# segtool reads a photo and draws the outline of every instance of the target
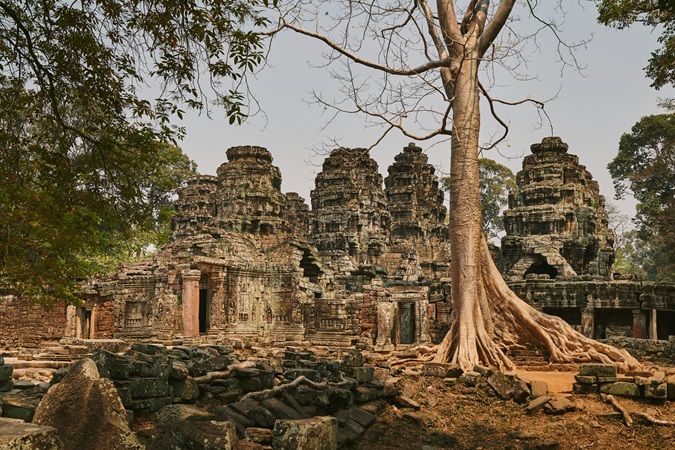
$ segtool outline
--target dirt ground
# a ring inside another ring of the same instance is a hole
[[[554,417],[541,412],[530,415],[526,414],[524,405],[498,399],[488,387],[469,388],[461,384],[448,384],[441,379],[428,377],[404,377],[405,395],[421,404],[420,411],[404,410],[389,405],[376,421],[349,450],[393,449],[416,449],[425,450],[448,449],[638,449],[675,449],[675,427],[650,425],[636,418],[631,427],[627,427],[611,405],[604,403],[598,395],[578,396],[564,392],[573,381],[574,373],[566,372],[520,373],[521,378],[541,379],[551,383],[552,396],[568,396],[577,405],[577,411]],[[629,411],[639,411],[661,420],[675,422],[675,402],[656,404],[618,397],[619,404]]]

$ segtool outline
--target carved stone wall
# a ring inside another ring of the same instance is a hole
[[[502,240],[502,272],[511,279],[521,279],[528,276],[555,278],[582,275],[609,277],[614,257],[613,243],[614,237],[609,227],[604,197],[599,194],[598,184],[575,155],[568,154],[568,145],[556,137],[551,137],[531,146],[532,154],[524,157],[523,168],[517,175],[518,191],[509,197],[509,209],[504,212],[506,235]]]
[[[38,348],[42,342],[57,341],[65,335],[67,322],[66,317],[66,305],[62,302],[47,308],[28,299],[4,294],[0,299],[0,347],[11,348]]]
[[[178,198],[174,204],[176,213],[172,219],[172,229],[174,232],[174,237],[182,236],[190,234],[202,226],[209,225],[212,221],[215,210],[215,194],[217,187],[217,177],[206,175],[199,175],[189,179],[185,187],[179,191]]]

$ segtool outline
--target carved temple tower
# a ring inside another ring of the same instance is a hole
[[[568,145],[557,137],[549,137],[531,147],[532,154],[524,157],[523,168],[517,175],[518,191],[509,197],[509,209],[503,213],[507,236],[502,239],[502,270],[509,279],[521,279],[527,277],[553,278],[586,275],[610,277],[614,253],[613,247],[614,235],[608,227],[608,217],[603,196],[599,194],[599,186],[584,166],[579,164],[579,157],[567,153]]]

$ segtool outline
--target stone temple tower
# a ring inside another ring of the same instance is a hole
[[[444,198],[434,166],[428,163],[428,156],[412,143],[395,157],[395,162],[387,168],[389,174],[385,179],[385,190],[391,221],[390,235],[391,245],[388,258],[388,272],[392,272],[391,264],[397,264],[393,259],[398,255],[403,259],[408,259],[406,274],[401,274],[407,281],[414,277],[412,266],[417,266],[422,276],[431,277],[438,269],[447,270],[449,259],[447,253],[448,230],[445,220],[448,211],[443,204]],[[404,269],[399,266],[396,270]]]
[[[315,189],[311,191],[312,213],[311,234],[313,243],[323,255],[338,257],[347,255],[360,265],[378,265],[380,257],[386,249],[386,233],[389,226],[389,217],[382,185],[382,177],[379,173],[377,163],[371,158],[367,149],[360,148],[354,149],[340,148],[332,151],[323,164],[323,170],[316,176]]]
[[[228,162],[221,165],[217,170],[218,180],[214,213],[218,227],[245,233],[266,235],[277,234],[287,229],[283,217],[285,210],[285,197],[281,192],[281,174],[279,168],[272,165],[272,156],[267,149],[255,146],[230,147],[227,151]]]
[[[603,196],[599,194],[599,186],[576,156],[567,153],[568,145],[557,137],[549,137],[531,147],[532,154],[524,157],[523,168],[517,175],[518,191],[509,197],[509,208],[504,214],[506,235],[502,240],[502,271],[509,279],[520,279],[528,277],[551,278],[585,275],[610,277],[614,254],[613,246],[614,234],[608,227],[608,217]]]
[[[217,188],[217,178],[209,175],[199,175],[193,177],[188,180],[186,186],[179,190],[178,194],[178,198],[175,203],[176,213],[172,219],[172,228],[175,238],[192,234],[201,226],[210,225],[212,220],[215,208],[214,199],[214,195]]]

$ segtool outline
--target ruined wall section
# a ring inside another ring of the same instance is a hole
[[[379,265],[381,256],[385,252],[387,243],[387,231],[390,221],[386,206],[386,201],[382,187],[382,177],[379,173],[377,163],[371,158],[367,149],[354,149],[340,148],[332,151],[323,164],[323,170],[316,176],[315,189],[311,191],[312,214],[311,239],[323,256],[336,260],[346,256],[357,266],[362,265]]]
[[[391,244],[385,257],[385,266],[390,277],[406,281],[415,281],[421,277],[428,278],[439,278],[448,275],[449,266],[448,243],[448,229],[445,221],[448,209],[444,206],[444,194],[439,185],[434,166],[428,163],[428,158],[420,148],[412,143],[395,157],[395,162],[387,168],[389,174],[385,179],[385,191],[388,210],[391,216],[390,240]]]
[[[509,198],[509,209],[504,212],[506,235],[502,240],[502,270],[510,279],[521,279],[528,276],[553,278],[586,275],[606,277],[610,275],[614,256],[612,231],[608,227],[608,217],[603,196],[599,194],[598,184],[584,166],[580,165],[578,157],[567,153],[569,146],[556,137],[551,137],[531,146],[532,154],[524,157],[523,168],[517,175],[518,191]]]
[[[176,212],[172,219],[171,228],[173,232],[173,238],[176,239],[195,233],[195,231],[205,226],[211,225],[215,211],[215,194],[217,187],[217,178],[209,175],[199,175],[191,178],[187,181],[186,186],[178,191],[178,198],[174,204]]]
[[[49,307],[12,295],[0,296],[0,348],[37,348],[44,342],[57,342],[65,335],[66,325],[66,306],[64,302],[59,302]]]

